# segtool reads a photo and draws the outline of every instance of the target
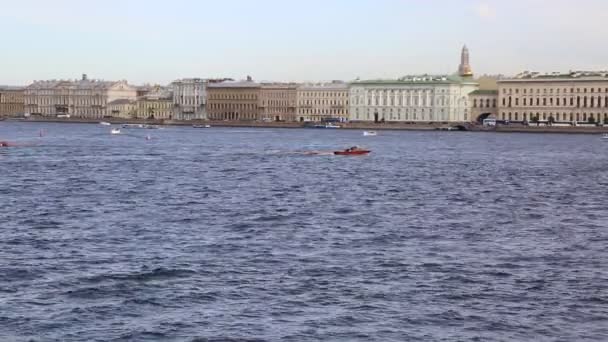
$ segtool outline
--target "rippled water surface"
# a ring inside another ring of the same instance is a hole
[[[363,137],[360,131],[220,128],[203,129],[123,130],[124,135],[111,136],[107,127],[97,125],[0,123],[0,139],[34,145],[0,149],[0,341],[512,341],[608,341],[608,144],[591,135],[477,134],[453,132],[382,132],[376,137]],[[292,152],[343,148],[358,143],[374,150],[368,157],[310,156]]]

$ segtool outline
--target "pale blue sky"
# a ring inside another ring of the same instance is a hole
[[[256,80],[297,81],[391,77],[414,73],[451,73],[457,69],[461,45],[466,43],[470,48],[472,67],[477,74],[513,74],[523,70],[558,71],[576,69],[608,69],[608,46],[605,41],[608,29],[604,21],[608,12],[608,0],[354,0],[170,0],[0,0],[0,29],[3,33],[0,57],[0,84],[26,84],[36,79],[75,78],[86,72],[91,78],[126,79],[133,83],[167,83],[180,77],[226,77],[241,78],[251,74]]]

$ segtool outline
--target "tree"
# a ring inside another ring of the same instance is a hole
[[[596,122],[594,117],[592,116],[591,115],[588,119],[588,123],[590,124],[594,124]]]
[[[606,125],[608,125],[608,116],[605,116],[603,120],[603,123]]]
[[[555,122],[555,118],[553,116],[549,116],[548,121],[549,125],[551,125]]]

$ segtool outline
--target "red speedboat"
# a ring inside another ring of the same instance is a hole
[[[367,150],[356,147],[352,147],[342,151],[335,151],[334,154],[337,155],[365,155],[370,153],[371,151],[372,150]]]

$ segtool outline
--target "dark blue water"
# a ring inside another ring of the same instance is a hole
[[[37,145],[0,150],[0,341],[607,341],[608,329],[608,144],[591,135],[478,134],[451,132],[382,132],[376,137],[363,137],[360,131],[168,128],[163,130],[136,130],[112,137],[107,126],[67,124],[27,124],[0,122],[0,139]],[[290,152],[341,148],[356,144],[374,149],[368,157],[308,156]],[[38,139],[41,127],[47,134]]]

